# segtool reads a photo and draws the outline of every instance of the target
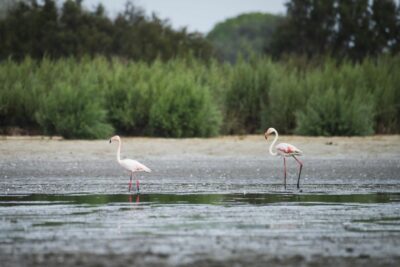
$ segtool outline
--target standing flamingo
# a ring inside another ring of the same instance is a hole
[[[273,133],[275,133],[275,138],[273,142],[271,144],[269,148],[269,153],[274,156],[279,155],[283,157],[284,163],[284,186],[286,190],[286,157],[288,157],[292,156],[299,164],[299,171],[297,185],[298,190],[300,187],[300,177],[303,165],[303,164],[300,160],[296,158],[296,156],[300,156],[304,153],[303,152],[294,146],[290,144],[284,143],[279,143],[279,144],[275,146],[275,148],[277,152],[273,152],[272,149],[278,138],[278,132],[273,128],[269,128],[265,133],[265,139],[267,140],[268,136]]]
[[[137,179],[136,178],[134,174],[136,172],[143,172],[141,171],[148,172],[152,172],[149,168],[135,160],[129,159],[125,159],[121,160],[120,157],[121,145],[121,141],[120,137],[117,135],[112,137],[109,141],[111,144],[113,141],[117,141],[118,143],[117,156],[117,160],[120,165],[131,173],[128,192],[129,191],[131,191],[132,181],[132,175],[136,180],[136,185],[137,193],[139,193],[139,180]]]

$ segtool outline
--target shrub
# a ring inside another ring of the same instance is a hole
[[[318,65],[300,69],[286,63],[272,62],[268,59],[252,57],[249,61],[239,60],[235,65],[223,64],[213,61],[205,63],[190,57],[184,59],[178,58],[168,62],[156,61],[150,64],[98,57],[94,58],[51,60],[45,58],[38,63],[28,58],[20,63],[7,60],[0,63],[0,131],[11,127],[18,127],[36,132],[61,135],[67,138],[102,138],[111,133],[113,127],[119,132],[129,135],[165,136],[171,137],[210,136],[221,134],[237,134],[256,133],[270,126],[277,128],[281,133],[294,133],[317,135],[365,135],[373,132],[380,133],[400,133],[400,70],[400,56],[381,58],[375,61],[367,60],[359,64],[344,62],[338,63],[329,59]]]
[[[221,116],[212,100],[210,93],[207,87],[203,87],[197,84],[191,75],[182,76],[174,74],[173,76],[165,80],[165,86],[158,88],[156,97],[150,111],[150,134],[157,136],[175,137],[214,136],[218,134],[221,120]]]
[[[135,65],[129,64],[125,67],[119,63],[114,63],[111,72],[108,76],[108,79],[104,89],[106,105],[110,122],[114,125],[117,130],[123,133],[132,135],[144,135],[147,127],[148,127],[149,115],[151,104],[152,88],[148,85],[150,84],[143,81],[147,71],[149,71],[147,67],[142,64]]]
[[[271,72],[271,85],[268,94],[268,106],[262,109],[262,128],[265,129],[272,126],[278,129],[280,133],[286,133],[284,134],[292,133],[296,125],[296,121],[295,112],[305,104],[307,98],[306,91],[308,87],[302,82],[302,77],[298,75],[295,71],[290,71],[280,65],[276,64]]]
[[[66,138],[82,138],[86,139],[105,138],[109,136],[113,131],[113,127],[106,122],[106,112],[102,107],[99,100],[96,96],[96,92],[87,84],[83,83],[81,88],[74,88],[69,84],[65,82],[58,82],[48,94],[42,98],[36,114],[36,119],[46,134],[52,135],[59,134]]]
[[[342,88],[336,90],[331,88],[322,92],[317,92],[313,93],[307,103],[305,110],[297,112],[298,126],[295,132],[305,135],[325,136],[338,135],[344,135],[348,136],[355,135],[367,135],[373,133],[373,106],[372,97],[367,95],[356,94],[352,97],[348,97],[348,92]]]
[[[34,72],[36,65],[29,57],[22,65],[16,63],[9,60],[0,65],[0,119],[2,127],[13,126],[11,127],[17,126],[23,128],[28,128],[35,127],[36,123],[34,118],[32,115],[35,111],[38,99],[38,88],[40,88],[40,84]]]
[[[400,55],[393,57],[382,57],[376,62],[372,60],[367,60],[363,62],[361,72],[365,85],[373,95],[375,103],[375,132],[380,133],[400,133],[400,74]]]
[[[262,112],[268,103],[268,96],[270,84],[270,79],[269,75],[270,69],[270,62],[266,60],[253,59],[248,63],[242,60],[232,67],[230,75],[230,87],[227,89],[226,98],[225,131],[230,134],[254,133],[260,131],[262,124]]]

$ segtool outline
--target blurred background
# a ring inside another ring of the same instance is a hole
[[[315,1],[310,0],[240,1],[175,1],[25,0],[0,0],[0,134],[40,134],[89,139],[104,138],[114,133],[131,136],[202,137],[231,134],[257,134],[272,126],[282,133],[320,136],[342,135],[399,134],[400,127],[400,1],[388,0],[337,0]]]

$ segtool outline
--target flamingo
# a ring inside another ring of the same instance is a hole
[[[128,191],[130,192],[131,191],[132,183],[132,177],[135,177],[136,181],[136,185],[137,193],[139,193],[139,181],[140,180],[136,179],[134,172],[151,172],[151,170],[147,167],[139,162],[135,160],[129,159],[125,159],[121,160],[120,158],[121,144],[122,143],[121,138],[117,135],[114,136],[109,139],[109,143],[111,143],[114,141],[118,142],[117,157],[117,161],[122,167],[130,172],[130,179]]]
[[[275,146],[275,148],[277,152],[273,152],[272,149],[278,138],[278,134],[277,130],[273,128],[269,128],[265,133],[265,138],[267,141],[268,136],[273,133],[275,133],[275,137],[269,148],[269,153],[274,156],[278,155],[283,157],[284,163],[284,186],[286,190],[286,157],[293,157],[299,164],[299,171],[297,185],[298,190],[300,187],[300,177],[303,165],[303,164],[300,160],[296,158],[296,156],[300,156],[304,153],[301,150],[290,144],[286,143],[279,143],[279,144]]]

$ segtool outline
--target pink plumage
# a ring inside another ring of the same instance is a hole
[[[274,147],[276,148],[278,154],[282,156],[289,157],[295,155],[299,156],[302,155],[302,151],[297,148],[294,146],[290,144],[284,143],[280,143]]]
[[[129,159],[122,159],[124,160],[120,160],[119,164],[124,168],[129,171],[132,172],[151,172],[151,170],[147,167],[139,162],[135,160]]]
[[[286,190],[286,174],[287,176],[286,167],[286,157],[293,157],[299,164],[299,172],[297,184],[297,188],[301,187],[300,186],[300,178],[303,165],[303,163],[295,156],[300,156],[304,153],[301,150],[294,146],[290,144],[286,143],[279,143],[279,144],[275,146],[276,152],[273,152],[272,149],[278,138],[278,132],[273,128],[269,128],[265,133],[265,139],[267,140],[269,135],[273,133],[275,133],[275,138],[271,144],[269,148],[269,151],[272,156],[278,155],[283,157],[284,165],[284,186]]]
[[[125,159],[121,160],[120,158],[121,144],[122,142],[119,136],[116,135],[111,138],[109,142],[112,143],[112,141],[114,141],[118,142],[117,157],[117,162],[125,169],[131,173],[129,185],[129,191],[131,190],[132,182],[132,177],[135,177],[134,173],[139,172],[151,172],[151,169],[136,160],[129,159]],[[137,178],[137,191],[139,194],[139,181]]]

